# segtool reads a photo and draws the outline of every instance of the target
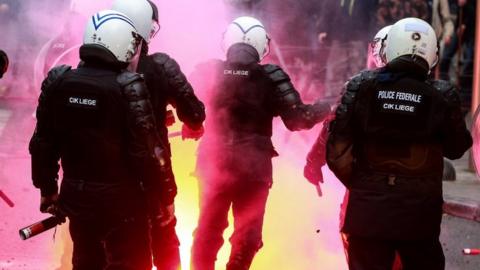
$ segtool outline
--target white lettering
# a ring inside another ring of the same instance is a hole
[[[93,99],[82,98],[74,97],[69,97],[69,103],[74,104],[83,105],[92,106],[90,107],[95,107],[97,104],[97,100]]]
[[[378,96],[378,98],[385,99],[394,99],[395,97],[395,91],[379,91]]]
[[[228,75],[243,76],[249,76],[249,71],[247,70],[224,70],[224,75]]]
[[[406,101],[418,103],[421,103],[422,99],[422,95],[409,93],[407,92],[395,91],[391,91],[379,90],[377,98],[380,99],[388,99]]]
[[[385,103],[382,105],[383,109],[388,110],[400,111],[411,112],[415,112],[415,106],[404,105],[402,104],[397,104]]]
[[[397,92],[396,97],[397,100],[409,101],[417,103],[420,103],[422,98],[422,95],[413,94],[409,93],[401,92]]]

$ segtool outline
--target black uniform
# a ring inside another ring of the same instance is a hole
[[[60,212],[70,218],[70,231],[74,245],[73,266],[74,270],[119,269],[151,269],[151,258],[145,195],[140,184],[141,180],[150,196],[173,197],[172,191],[168,189],[168,183],[157,181],[164,178],[161,164],[164,164],[163,148],[157,134],[147,90],[140,75],[128,72],[121,72],[119,66],[108,58],[103,58],[82,46],[80,53],[81,59],[86,63],[81,67],[72,71],[67,65],[52,69],[43,83],[37,111],[37,125],[29,146],[32,157],[32,176],[34,185],[41,190],[42,196],[46,197],[57,193],[57,181],[60,159],[63,170],[63,178],[58,204]]]
[[[277,155],[271,140],[272,132],[272,121],[275,116],[280,116],[289,130],[309,129],[324,118],[329,111],[329,106],[325,104],[304,105],[288,76],[280,67],[273,65],[260,65],[258,54],[252,46],[238,43],[229,49],[226,62],[219,61],[214,64],[213,71],[208,80],[213,80],[214,84],[209,93],[199,92],[207,95],[207,111],[206,132],[199,147],[197,166],[201,183],[200,212],[199,223],[195,233],[192,251],[192,264],[194,270],[213,270],[217,253],[223,243],[222,233],[228,225],[227,216],[231,205],[235,221],[234,232],[230,240],[232,248],[227,270],[249,269],[255,253],[262,247],[262,229],[265,206],[272,181],[272,157]]]
[[[348,206],[342,231],[348,235],[348,255],[350,269],[391,269],[395,252],[399,253],[405,269],[444,269],[444,258],[439,239],[442,211],[442,180],[443,158],[458,159],[471,146],[472,140],[461,113],[458,92],[445,81],[427,81],[427,72],[412,61],[410,56],[398,58],[382,69],[374,71],[365,71],[354,77],[347,83],[341,102],[337,109],[335,118],[330,127],[330,133],[327,144],[327,162],[330,168],[349,190]]]
[[[203,103],[196,97],[192,88],[176,61],[163,53],[156,53],[151,55],[147,55],[148,48],[144,44],[143,52],[139,61],[138,72],[144,74],[146,83],[150,93],[150,97],[157,125],[158,132],[164,145],[167,146],[167,171],[166,178],[172,191],[171,195],[175,195],[177,190],[174,175],[172,170],[170,157],[171,155],[168,138],[168,131],[166,123],[167,112],[166,107],[171,103],[176,109],[177,115],[181,121],[191,129],[196,130],[200,129],[205,119],[205,109]],[[161,226],[162,217],[161,213],[154,213],[151,232],[152,248],[155,266],[159,269],[168,270],[177,270],[180,266],[179,241],[175,231],[176,219],[167,225]],[[174,196],[158,202],[159,205],[167,206],[173,204],[174,200]]]

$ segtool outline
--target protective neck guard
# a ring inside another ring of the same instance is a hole
[[[124,69],[128,67],[128,63],[119,61],[117,59],[112,53],[103,47],[99,45],[93,44],[86,44],[81,46],[79,51],[80,55],[80,59],[85,62],[85,66],[93,66],[105,68],[107,69],[118,70]]]
[[[426,79],[429,73],[429,68],[428,64],[424,59],[410,55],[405,55],[397,58],[393,60],[387,64],[387,69],[393,72],[404,73],[412,75],[421,79]]]
[[[231,63],[249,65],[247,64],[257,63],[260,61],[260,57],[259,57],[258,53],[254,47],[250,45],[242,43],[232,45],[228,50],[227,53],[227,62]]]

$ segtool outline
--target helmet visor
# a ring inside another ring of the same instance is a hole
[[[133,32],[132,30],[132,37],[131,42],[128,48],[127,53],[127,58],[126,56],[127,62],[129,62],[140,52],[140,48],[139,50],[141,44],[142,38],[137,32]]]

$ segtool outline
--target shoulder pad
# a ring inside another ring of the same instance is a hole
[[[291,79],[290,78],[286,72],[280,67],[276,65],[268,64],[264,65],[262,67],[264,71],[267,75],[274,83],[278,83],[284,81],[288,81]]]
[[[168,77],[171,77],[176,76],[181,73],[181,70],[179,64],[172,58],[168,55],[163,53],[156,53],[151,56],[154,63],[156,67],[154,68],[158,69],[159,68],[165,72]]]
[[[170,59],[171,59],[169,55],[164,53],[163,53],[158,52],[148,56],[157,64],[163,65]]]
[[[282,69],[277,65],[270,64],[266,64],[261,66],[263,67],[263,68],[266,73],[271,73],[277,70]]]
[[[123,87],[124,87],[136,81],[143,81],[143,75],[141,74],[129,71],[123,71],[122,73],[117,76],[117,82]]]
[[[447,92],[451,90],[455,90],[455,86],[451,83],[449,81],[441,80],[432,80],[428,83],[438,91],[442,93],[443,93]]]
[[[359,89],[361,84],[366,83],[364,82],[372,80],[376,78],[377,72],[370,70],[364,70],[350,78],[348,82],[347,82],[345,86],[345,90],[348,92],[357,92]]]
[[[47,78],[43,81],[42,86],[42,90],[46,89],[54,83],[59,78],[65,73],[71,70],[71,66],[65,65],[61,65],[53,68],[48,72]]]

